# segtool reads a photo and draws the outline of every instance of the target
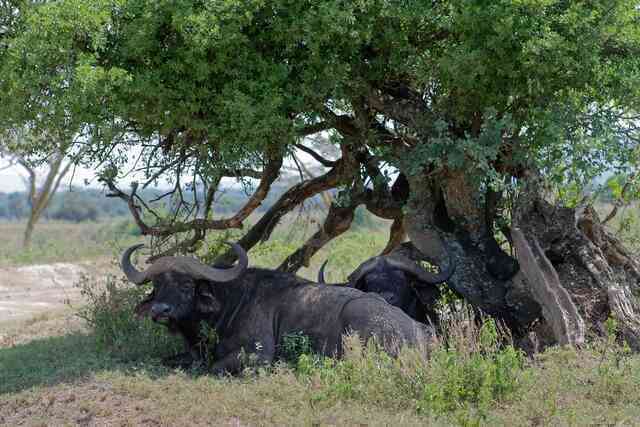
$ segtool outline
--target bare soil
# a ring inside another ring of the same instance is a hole
[[[90,274],[91,269],[88,264],[55,263],[46,265],[37,265],[0,269],[0,323],[30,319],[46,313],[58,312],[65,309],[68,304],[79,301],[81,297],[79,289],[75,286],[83,275]]]

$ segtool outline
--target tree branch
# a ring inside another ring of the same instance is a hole
[[[294,146],[298,149],[310,155],[317,161],[326,167],[331,167],[335,166],[336,162],[334,161],[329,160],[323,157],[312,149],[301,144],[295,144]]]
[[[629,176],[623,187],[619,198],[614,202],[614,206],[610,212],[607,216],[602,222],[603,226],[609,222],[616,216],[619,209],[621,207],[624,205],[624,199],[628,190],[631,186],[638,176],[638,171]]]
[[[277,156],[272,158],[267,164],[264,169],[261,182],[256,191],[242,208],[233,216],[229,218],[217,220],[213,220],[208,218],[197,218],[187,222],[179,223],[178,222],[165,226],[150,226],[144,222],[140,214],[141,208],[135,204],[136,193],[138,188],[138,183],[132,183],[132,191],[130,195],[123,192],[110,180],[102,180],[112,192],[106,197],[117,197],[127,202],[130,211],[137,225],[140,229],[143,235],[149,235],[157,237],[166,237],[178,233],[201,230],[220,230],[232,228],[242,228],[242,222],[260,205],[267,195],[271,185],[277,178],[282,162],[282,156]]]
[[[390,228],[389,238],[387,243],[385,247],[381,253],[381,255],[386,255],[390,253],[399,246],[405,240],[406,236],[406,232],[404,228],[404,217],[395,218]]]
[[[323,191],[334,188],[344,180],[346,174],[343,170],[343,165],[344,161],[342,159],[337,162],[336,166],[323,175],[312,179],[306,180],[292,187],[283,194],[278,200],[242,238],[238,242],[245,250],[249,250],[259,242],[267,240],[282,217],[288,213],[305,200],[314,196]],[[236,259],[234,251],[229,251],[215,260],[215,265],[225,265],[230,264]]]
[[[354,216],[354,212],[359,203],[355,201],[348,206],[339,206],[336,202],[332,203],[324,222],[321,228],[298,249],[290,255],[285,260],[278,268],[278,270],[293,273],[297,271],[303,266],[308,267],[310,259],[328,242],[347,231],[351,226]]]

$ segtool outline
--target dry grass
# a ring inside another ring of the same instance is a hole
[[[37,225],[33,237],[32,246],[27,250],[22,249],[22,235],[25,224],[16,222],[0,222],[0,234],[3,239],[0,249],[0,267],[4,267],[33,264],[41,264],[59,262],[77,262],[114,256],[118,248],[132,241],[132,236],[114,230],[110,223],[80,223],[52,222],[43,221]]]
[[[86,331],[86,326],[78,317],[73,314],[69,308],[65,308],[43,313],[23,321],[12,321],[0,322],[0,349],[24,345],[32,341],[42,339],[61,336],[80,331]]]
[[[131,364],[94,352],[90,335],[69,334],[66,326],[60,337],[28,342],[0,350],[0,372],[19,363],[25,367],[19,384],[10,391],[0,389],[0,425],[15,426],[67,425],[120,426],[227,425],[234,426],[257,425],[408,425],[639,425],[640,419],[640,358],[614,349],[606,343],[585,350],[552,349],[529,361],[519,373],[520,384],[516,392],[498,400],[492,399],[484,412],[473,406],[464,406],[442,413],[416,409],[415,395],[406,390],[403,394],[393,385],[398,371],[359,350],[349,355],[343,364],[330,368],[319,366],[314,373],[306,373],[295,367],[283,365],[239,378],[218,378],[165,369],[152,361]],[[429,366],[427,377],[420,379],[422,385],[445,384],[447,371],[439,366]],[[409,378],[420,358],[404,355],[400,365]],[[42,319],[30,326],[44,325],[57,319]],[[16,376],[7,379],[16,384]]]

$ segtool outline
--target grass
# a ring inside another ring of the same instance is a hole
[[[338,362],[300,354],[297,363],[277,365],[239,378],[219,378],[164,368],[154,356],[141,360],[128,360],[97,348],[95,333],[73,332],[0,349],[0,424],[13,425],[26,421],[28,425],[59,425],[83,423],[133,425],[415,425],[637,425],[640,421],[640,358],[605,341],[581,350],[554,348],[526,361],[497,348],[485,347],[483,351],[471,353],[456,349],[438,348],[428,362],[418,352],[406,352],[395,362],[373,348],[364,348],[351,340],[346,359]],[[499,366],[508,375],[496,381]]]
[[[15,222],[0,222],[0,234],[3,238],[3,243],[0,247],[0,268],[24,265],[60,262],[76,262],[95,260],[111,260],[119,256],[124,248],[135,243],[145,242],[145,238],[136,234],[135,226],[128,220],[121,219],[105,222],[71,223],[56,221],[43,221],[36,226],[31,248],[25,251],[21,246],[24,224]],[[315,280],[320,266],[325,259],[330,259],[326,271],[326,277],[329,282],[345,281],[348,274],[364,260],[381,252],[387,241],[387,232],[382,226],[389,221],[368,219],[368,225],[345,233],[321,249],[312,259],[309,267],[304,267],[297,273],[303,277]],[[276,228],[270,240],[255,246],[249,253],[251,266],[272,267],[279,265],[289,255],[304,243],[317,229],[320,224],[319,220],[293,213],[284,217]],[[214,246],[217,251],[222,250],[220,240],[233,240],[239,233],[234,231],[228,235],[222,234],[212,235],[207,244]],[[251,216],[245,229],[256,219]]]
[[[291,343],[289,361],[236,378],[217,378],[163,367],[159,356],[178,351],[177,341],[150,323],[140,323],[131,319],[131,307],[140,293],[111,278],[112,287],[99,288],[85,282],[90,311],[82,313],[90,322],[82,323],[64,313],[49,314],[11,325],[0,325],[0,425],[404,425],[639,425],[640,421],[640,357],[615,344],[613,339],[594,342],[584,349],[554,348],[527,360],[510,347],[499,345],[496,330],[488,326],[471,335],[466,328],[462,340],[435,349],[428,359],[420,353],[407,351],[397,360],[391,360],[374,348],[364,348],[352,340],[345,360],[333,361],[307,354],[304,336]],[[34,249],[24,255],[19,250],[20,224],[0,224],[0,230],[8,243],[0,249],[0,266],[113,257],[124,246],[142,240],[111,224],[86,224],[42,223],[36,234]],[[329,258],[327,271],[330,282],[342,281],[361,261],[380,251],[386,242],[386,232],[374,229],[362,229],[345,233],[317,254],[302,275],[313,279],[322,260]],[[251,254],[252,265],[276,266],[315,229],[313,225],[304,233],[289,219],[278,227],[272,240],[253,249]],[[637,228],[629,225],[622,236],[635,247]]]
[[[0,234],[3,238],[3,242],[0,246],[0,267],[61,262],[75,262],[91,260],[98,258],[112,257],[116,252],[116,248],[135,241],[134,237],[122,231],[118,232],[113,222],[101,223],[71,223],[56,221],[43,221],[36,226],[31,247],[26,250],[22,248],[22,235],[25,224],[16,222],[0,222]]]

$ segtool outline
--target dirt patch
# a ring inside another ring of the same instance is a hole
[[[29,319],[42,314],[59,311],[65,308],[65,303],[74,302],[80,300],[80,292],[76,285],[83,275],[91,274],[91,269],[89,265],[62,263],[45,265],[36,265],[13,268],[6,268],[0,269],[0,323]]]

